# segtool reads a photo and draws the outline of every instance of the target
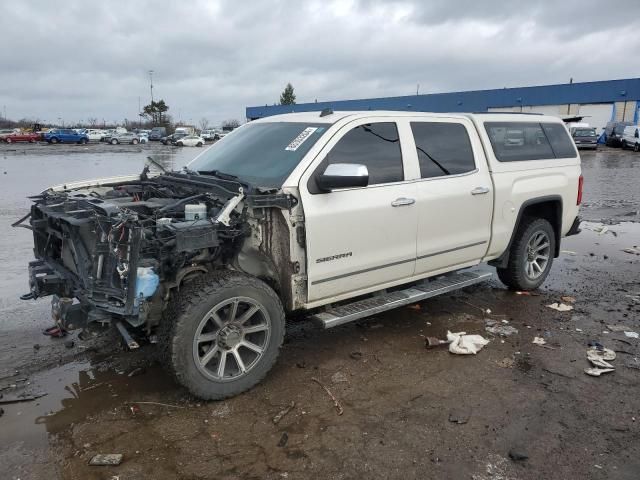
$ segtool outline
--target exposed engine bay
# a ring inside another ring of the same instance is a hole
[[[282,260],[273,256],[287,248],[271,248],[264,232],[287,228],[283,216],[278,210],[290,210],[298,203],[295,197],[272,190],[263,191],[222,174],[201,175],[194,172],[167,172],[153,177],[147,166],[138,179],[114,183],[102,183],[76,188],[50,189],[34,197],[30,214],[18,223],[28,220],[33,231],[35,260],[29,264],[31,299],[54,294],[54,317],[67,328],[77,328],[91,321],[106,322],[123,320],[135,327],[143,327],[149,335],[158,323],[172,291],[194,276],[222,269],[234,269],[260,276],[273,283],[279,283],[278,272]]]

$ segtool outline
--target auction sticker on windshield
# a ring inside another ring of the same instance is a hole
[[[287,151],[295,151],[307,140],[309,136],[317,130],[317,127],[307,127],[284,149]]]

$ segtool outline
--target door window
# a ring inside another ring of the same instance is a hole
[[[320,173],[324,171],[328,164],[341,163],[361,164],[367,166],[369,174],[369,185],[388,183],[402,181],[404,177],[399,137],[395,122],[386,122],[384,123],[374,123],[357,126],[342,137],[329,153],[319,169]]]
[[[450,175],[456,175],[470,172],[476,169],[471,143],[466,129],[463,124],[439,122],[411,122],[411,127],[415,141],[421,174],[421,178],[431,178]]]

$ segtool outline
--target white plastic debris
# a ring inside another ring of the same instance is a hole
[[[447,339],[450,343],[449,347],[449,351],[454,354],[459,354],[463,355],[470,354],[475,354],[488,344],[489,340],[485,339],[480,335],[467,335],[466,332],[461,332],[453,333],[449,331],[447,333]]]
[[[565,312],[573,310],[574,308],[573,306],[567,305],[563,303],[552,303],[554,304],[547,305],[547,307],[555,310],[561,312]]]
[[[608,373],[614,371],[616,371],[612,368],[588,368],[584,370],[586,374],[590,375],[591,376],[599,376],[604,373]]]
[[[638,339],[640,336],[638,332],[628,331],[624,331],[625,336],[629,338],[633,338]]]
[[[536,336],[533,340],[532,343],[538,345],[544,345],[547,343],[544,339],[544,338]]]
[[[494,335],[498,335],[506,337],[518,333],[517,329],[509,325],[502,325],[498,324],[498,325],[484,327],[486,331]]]

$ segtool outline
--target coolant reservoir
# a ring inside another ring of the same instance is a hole
[[[152,267],[137,267],[136,286],[136,297],[139,298],[141,297],[146,298],[151,297],[157,289],[159,284],[159,276],[154,271]]]
[[[207,208],[205,204],[186,204],[185,207],[185,220],[188,221],[201,220],[206,218]]]

